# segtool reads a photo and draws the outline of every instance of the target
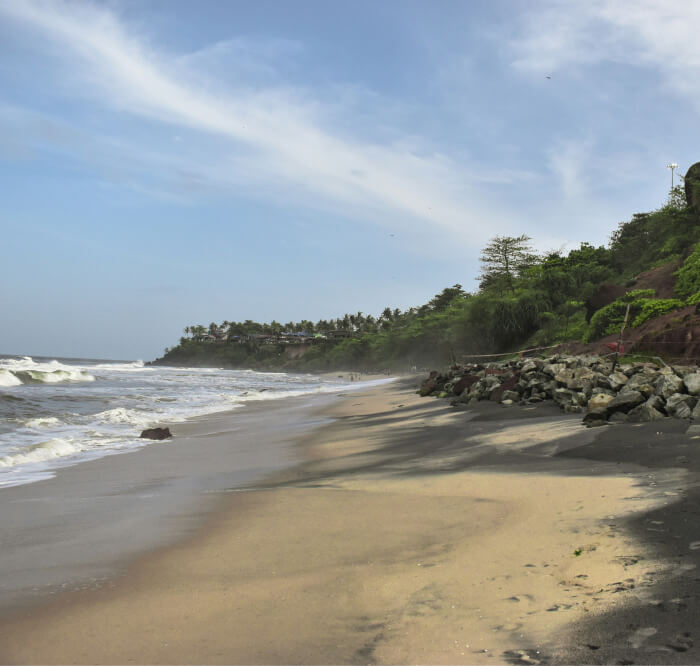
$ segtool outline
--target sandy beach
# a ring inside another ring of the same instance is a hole
[[[0,661],[15,663],[695,663],[700,659],[693,645],[698,608],[695,598],[700,536],[693,523],[699,513],[696,442],[684,435],[687,425],[679,421],[589,430],[551,406],[505,408],[492,403],[465,410],[451,408],[446,401],[416,396],[416,380],[402,379],[392,384],[335,397],[315,408],[316,428],[287,433],[300,463],[251,486],[218,492],[191,528],[173,541],[131,561],[122,573],[102,585],[73,589],[31,605],[8,607],[0,618]]]

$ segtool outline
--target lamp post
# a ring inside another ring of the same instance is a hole
[[[671,170],[671,190],[673,190],[674,184],[674,170],[678,168],[680,166],[676,163],[670,163],[666,165],[666,169],[667,168]]]

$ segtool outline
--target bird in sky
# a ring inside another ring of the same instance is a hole
[[[551,79],[552,78],[551,75],[546,75],[547,80],[548,79]]]

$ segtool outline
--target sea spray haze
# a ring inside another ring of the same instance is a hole
[[[27,357],[0,356],[0,487],[28,483],[52,476],[56,468],[93,458],[124,452],[147,445],[162,446],[138,438],[142,429],[160,424],[180,421],[190,417],[242,407],[246,401],[268,400],[347,388],[348,384],[341,376],[331,379],[309,375],[209,368],[177,368],[144,366],[143,362],[117,362],[80,359],[43,359]]]

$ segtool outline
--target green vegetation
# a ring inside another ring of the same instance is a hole
[[[402,370],[415,366],[444,365],[466,354],[497,353],[573,340],[588,341],[619,332],[629,304],[628,327],[637,327],[654,318],[693,303],[700,303],[700,226],[696,211],[686,207],[682,189],[676,187],[663,207],[650,213],[636,214],[613,233],[608,247],[583,244],[565,254],[554,250],[538,256],[532,249],[529,237],[495,237],[482,251],[478,290],[467,293],[459,283],[443,290],[426,304],[403,311],[387,307],[377,318],[360,312],[329,320],[261,323],[250,321],[188,326],[178,345],[167,351],[161,362],[169,363],[309,371],[345,369],[368,370]],[[637,274],[674,261],[683,263],[676,273],[676,298],[656,298],[653,290],[628,290],[623,297],[596,302],[604,284],[613,296],[634,285]]]

